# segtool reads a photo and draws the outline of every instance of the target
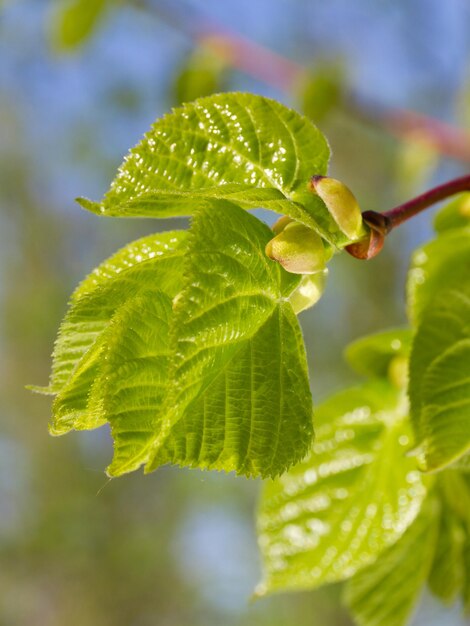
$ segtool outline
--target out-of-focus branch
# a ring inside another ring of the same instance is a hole
[[[268,85],[289,93],[310,74],[307,68],[276,53],[236,33],[203,14],[193,6],[181,0],[177,3],[165,0],[131,0],[134,5],[151,13],[185,34],[202,46],[210,50],[230,66]],[[463,130],[421,113],[404,109],[388,108],[374,104],[361,102],[352,94],[346,99],[351,105],[351,111],[363,120],[378,126],[393,136],[402,140],[426,142],[441,155],[465,162],[470,162],[470,132]]]
[[[405,109],[384,107],[363,103],[360,108],[356,106],[356,113],[365,120],[376,124],[396,138],[408,141],[425,143],[439,154],[459,161],[470,162],[470,132],[439,120],[435,118],[418,112]]]

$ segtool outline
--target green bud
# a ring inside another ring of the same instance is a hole
[[[310,191],[317,194],[324,202],[329,212],[343,233],[352,240],[358,240],[366,235],[360,208],[355,197],[349,188],[341,182],[332,178],[320,176],[313,176],[309,184]]]
[[[293,221],[287,222],[285,219],[284,224],[286,224],[278,234],[267,244],[265,249],[267,256],[278,262],[289,272],[296,274],[312,274],[321,271],[325,268],[327,257],[326,251],[321,237],[316,232],[300,223]]]
[[[287,225],[294,222],[293,218],[290,217],[286,215],[284,215],[281,217],[276,221],[272,227],[272,231],[273,231],[275,235],[277,235],[283,231]]]
[[[295,313],[297,314],[315,305],[321,297],[325,288],[328,271],[329,270],[325,269],[314,274],[303,276],[300,283],[290,296],[289,299]]]

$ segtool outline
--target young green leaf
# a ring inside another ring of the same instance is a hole
[[[148,267],[150,272],[156,271],[154,284],[159,290],[170,293],[176,293],[179,288],[177,278],[180,273],[181,267],[179,261],[175,263],[174,258],[183,259],[186,252],[187,231],[169,231],[146,236],[128,244],[119,250],[93,270],[78,286],[72,295],[71,300],[75,302],[119,275],[119,278],[126,277],[126,272],[135,266]]]
[[[470,451],[470,335],[469,338],[458,342],[447,350],[430,365],[426,372],[422,386],[422,423],[425,439],[426,466],[429,471],[439,469],[450,464]]]
[[[130,151],[110,189],[100,204],[81,199],[82,206],[102,215],[160,217],[192,213],[199,207],[212,205],[225,206],[220,202],[229,200],[247,209],[262,207],[286,214],[312,228],[334,245],[346,245],[349,241],[339,228],[319,197],[309,192],[308,183],[313,174],[326,174],[329,156],[329,148],[323,135],[308,119],[272,100],[256,95],[240,93],[225,93],[202,98],[175,110],[156,122],[138,145]]]
[[[106,343],[101,356],[101,370],[92,387],[89,400],[92,407],[99,407],[103,419],[110,424],[114,445],[114,455],[113,462],[108,471],[110,475],[132,471],[148,460],[149,441],[153,440],[161,427],[163,406],[168,389],[171,354],[170,343],[170,329],[172,314],[172,299],[163,292],[148,290],[129,300],[112,319]]]
[[[310,457],[286,474],[265,486],[258,518],[259,543],[264,563],[264,578],[257,591],[259,595],[282,589],[306,589],[347,578],[375,561],[379,555],[397,540],[416,517],[426,490],[414,460],[404,456],[411,437],[402,395],[385,381],[372,381],[358,388],[338,394],[320,406],[316,413],[316,439]]]
[[[202,210],[194,219],[190,235],[185,273],[186,286],[173,302],[173,314],[170,327],[170,359],[168,388],[159,412],[155,414],[153,432],[138,451],[129,446],[125,456],[121,455],[113,461],[108,473],[117,475],[137,467],[145,460],[147,472],[167,462],[209,469],[222,469],[250,475],[275,476],[306,455],[312,440],[312,409],[304,348],[299,327],[287,298],[299,283],[299,277],[287,275],[264,255],[264,248],[271,235],[270,230],[255,218],[236,207],[224,207],[224,212],[214,208]],[[118,446],[120,438],[130,442],[134,436],[124,421],[112,431]],[[152,343],[151,326],[141,326],[142,341],[151,348]],[[130,405],[138,413],[137,397],[131,400]],[[114,418],[111,413],[106,418],[114,425]],[[120,382],[116,380],[115,390],[119,391]]]
[[[450,604],[456,600],[458,594],[462,591],[465,577],[465,566],[463,554],[466,538],[466,533],[461,521],[447,506],[441,516],[436,550],[428,582],[430,590],[443,602]]]
[[[195,216],[189,236],[173,233],[146,238],[125,248],[93,272],[76,290],[56,347],[53,389],[59,392],[53,406],[54,419],[50,430],[58,435],[71,429],[90,429],[110,422],[116,453],[108,472],[116,476],[145,464],[147,472],[164,463],[239,472],[249,475],[276,475],[306,455],[313,437],[312,405],[302,336],[289,299],[301,280],[267,258],[263,250],[272,233],[267,227],[237,206],[223,206],[223,211],[208,207]]]
[[[436,551],[429,579],[429,586],[432,592],[444,602],[449,604],[455,601],[458,594],[464,590],[466,577],[466,546],[470,538],[470,483],[464,475],[454,470],[440,472],[436,485],[441,502],[441,510],[440,525]]]
[[[181,286],[181,278],[187,233],[174,231],[145,237],[124,247],[92,272],[77,288],[71,298],[71,306],[61,326],[54,351],[50,392],[59,392],[67,382],[82,357],[93,344],[123,301],[149,285],[158,285],[159,290],[175,295]]]
[[[98,375],[102,352],[107,340],[106,332],[111,320],[121,306],[144,290],[156,287],[173,297],[182,286],[183,258],[185,252],[186,232],[171,232],[145,237],[125,247],[93,271],[78,287],[72,296],[70,308],[61,326],[54,351],[51,381],[47,391],[57,395],[53,405],[53,419],[50,427],[53,434],[61,434],[73,429],[87,429],[102,425],[103,419],[91,405],[89,395],[92,384]]]
[[[445,231],[439,237],[420,248],[413,254],[407,282],[408,315],[414,326],[418,324],[425,310],[430,306],[433,299],[444,290],[453,289],[459,290],[468,280],[470,275],[470,227]]]
[[[470,423],[468,419],[468,408],[470,404],[469,366],[470,358],[470,286],[462,285],[460,291],[452,291],[444,292],[432,302],[432,306],[424,313],[414,341],[410,361],[410,372],[409,393],[411,404],[411,416],[417,445],[421,446],[425,456],[425,470],[436,470],[453,462],[470,450]]]
[[[406,626],[418,601],[428,575],[432,560],[437,536],[439,505],[436,498],[430,495],[423,504],[422,509],[416,519],[397,542],[390,547],[370,566],[356,574],[346,585],[345,600],[358,626]]]
[[[350,366],[358,373],[367,377],[379,377],[383,378],[388,376],[391,365],[394,359],[407,357],[410,351],[411,337],[411,330],[403,328],[395,328],[357,339],[348,346],[345,351],[345,357]]]

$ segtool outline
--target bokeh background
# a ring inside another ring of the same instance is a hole
[[[196,0],[72,0],[2,0],[0,10],[0,626],[273,626],[346,626],[352,624],[339,604],[340,586],[309,593],[278,595],[252,604],[249,596],[260,575],[254,524],[260,481],[166,467],[149,476],[133,475],[108,482],[103,472],[113,452],[107,429],[53,439],[47,434],[50,400],[25,391],[26,383],[46,384],[53,341],[71,291],[82,276],[121,245],[150,232],[184,226],[186,221],[114,220],[90,215],[73,203],[78,194],[98,199],[107,187],[124,155],[156,118],[178,102],[219,90],[244,90],[274,97],[311,115],[327,135],[333,149],[332,173],[352,187],[364,209],[384,210],[438,182],[469,170],[470,5],[467,0]],[[319,304],[301,316],[308,351],[315,401],[356,380],[341,358],[345,344],[360,335],[406,322],[404,288],[409,251],[432,236],[429,212],[392,235],[380,257],[366,264],[342,254],[332,262],[328,290]],[[443,609],[425,595],[413,625],[455,626],[465,624],[457,606]]]

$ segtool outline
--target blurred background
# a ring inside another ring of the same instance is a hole
[[[271,96],[310,115],[327,135],[333,149],[332,174],[352,187],[363,209],[384,210],[448,178],[467,172],[470,166],[470,6],[467,0],[328,0],[163,0],[2,0],[0,10],[0,626],[236,626],[347,626],[352,623],[339,605],[340,586],[309,593],[285,594],[250,603],[250,595],[260,575],[254,520],[260,481],[166,467],[147,477],[136,474],[108,482],[103,471],[113,452],[107,429],[54,439],[46,432],[51,401],[24,391],[26,383],[47,384],[53,342],[71,290],[86,273],[120,246],[147,233],[185,226],[185,221],[113,220],[90,215],[73,203],[77,195],[100,199],[128,148],[136,143],[154,119],[176,104],[217,91],[244,90]],[[429,211],[391,236],[382,255],[367,264],[341,254],[331,265],[328,289],[318,305],[301,316],[309,358],[315,401],[356,380],[341,359],[344,346],[359,335],[406,322],[404,291],[407,264],[411,249],[433,236]],[[425,595],[413,625],[460,626],[459,607],[441,608]]]

